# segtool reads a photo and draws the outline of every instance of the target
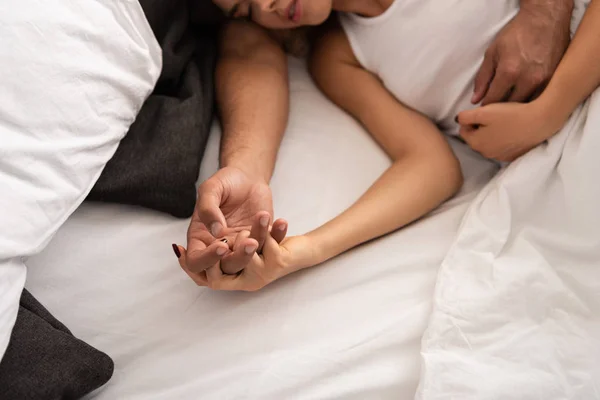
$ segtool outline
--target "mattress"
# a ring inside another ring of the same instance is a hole
[[[452,145],[460,159],[466,182],[460,193],[436,211],[404,229],[353,250],[318,267],[289,276],[256,293],[226,293],[198,287],[180,270],[170,243],[184,243],[188,221],[132,206],[86,203],[73,214],[43,253],[28,260],[27,288],[77,336],[110,355],[117,365],[112,381],[89,397],[95,399],[413,399],[419,382],[421,339],[429,321],[438,270],[456,235],[468,205],[497,171],[497,165],[471,152],[464,144],[453,140]],[[291,234],[303,233],[330,219],[354,202],[389,165],[389,160],[358,123],[329,102],[314,86],[301,62],[290,59],[291,116],[272,183],[276,216],[288,219]],[[220,131],[215,125],[200,173],[200,181],[216,171]]]

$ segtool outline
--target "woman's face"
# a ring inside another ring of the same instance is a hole
[[[292,28],[305,25],[318,25],[325,21],[331,12],[332,6],[332,0],[212,0],[232,18],[249,18],[258,24],[270,29],[283,29]]]

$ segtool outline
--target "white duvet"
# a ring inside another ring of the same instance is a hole
[[[455,241],[441,266],[435,292],[433,313],[422,342],[423,371],[417,398],[430,400],[437,399],[595,399],[600,398],[600,94],[596,92],[590,102],[576,112],[562,132],[549,143],[514,163],[490,182],[471,205]]]
[[[596,91],[590,100],[574,113],[567,125],[546,145],[539,147],[498,174],[481,192],[469,207],[456,238],[441,266],[436,285],[433,312],[422,341],[422,372],[417,398],[425,400],[444,399],[496,399],[500,400],[555,399],[600,399],[600,92]]]

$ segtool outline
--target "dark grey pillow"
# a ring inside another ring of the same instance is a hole
[[[86,200],[112,202],[142,206],[171,214],[176,217],[187,218],[193,213],[196,197],[195,186],[213,118],[214,104],[214,70],[216,59],[217,25],[195,26],[190,22],[190,8],[187,0],[141,0],[143,9],[163,52],[163,70],[154,91],[142,108],[137,118],[98,180]]]
[[[0,399],[23,400],[70,399],[80,398],[107,383],[113,374],[114,364],[110,357],[73,336],[69,330],[49,313],[28,291],[24,290],[21,297],[19,310],[16,322],[11,334],[10,342],[0,364]]]

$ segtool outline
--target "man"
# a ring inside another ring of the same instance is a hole
[[[217,284],[223,272],[234,273],[243,269],[255,253],[260,251],[272,220],[273,206],[269,183],[288,116],[288,87],[286,57],[280,45],[265,30],[250,22],[232,21],[224,28],[221,43],[221,54],[216,73],[217,100],[223,129],[220,158],[221,169],[200,186],[196,209],[188,231],[187,272],[198,284],[216,288],[223,288]],[[522,0],[520,12],[498,36],[489,48],[476,79],[472,102],[486,104],[505,101],[524,102],[538,94],[552,75],[568,45],[573,0]],[[216,240],[225,237],[234,238],[242,230],[252,231],[249,237],[239,238],[231,252],[226,251],[226,245]],[[278,7],[286,10],[287,4],[264,0],[253,0],[251,5],[271,10]],[[488,149],[487,138],[479,138],[473,148],[477,151],[481,145]],[[231,0],[232,6],[238,2]]]

